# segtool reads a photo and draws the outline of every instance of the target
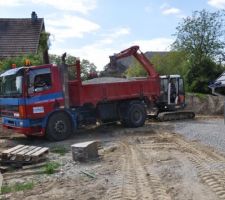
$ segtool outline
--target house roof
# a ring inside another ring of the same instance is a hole
[[[44,19],[42,18],[38,18],[35,22],[30,18],[15,19],[11,18],[0,18],[0,58],[9,57],[13,57],[18,56],[23,54],[36,53],[37,53],[39,43],[40,35],[41,32],[44,31]]]
[[[165,56],[166,55],[170,52],[168,51],[149,51],[145,52],[145,55],[150,59],[152,59],[152,57],[157,55],[161,56]]]

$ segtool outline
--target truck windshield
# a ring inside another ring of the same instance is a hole
[[[22,83],[23,77],[22,70],[16,70],[15,73],[3,73],[0,77],[0,96],[9,97],[14,97],[21,96],[22,94]]]

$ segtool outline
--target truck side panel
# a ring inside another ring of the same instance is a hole
[[[159,96],[160,90],[159,78],[153,78],[149,79],[147,78],[144,80],[136,80],[124,82],[108,83],[93,84],[79,85],[79,83],[74,81],[75,82],[71,81],[69,86],[70,104],[72,106],[81,106],[87,103],[92,103],[90,104],[96,105],[101,102],[105,102],[117,100],[130,99],[138,98],[142,97],[146,97],[150,100],[151,100]]]

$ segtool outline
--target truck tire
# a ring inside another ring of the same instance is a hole
[[[58,112],[54,114],[50,117],[50,118],[48,122],[46,133],[46,136],[49,140],[54,141],[59,141],[64,140],[70,136],[72,132],[72,125],[71,120],[67,114],[62,112]]]
[[[145,121],[147,116],[145,107],[143,103],[136,101],[132,102],[131,102],[123,112],[125,112],[122,117],[121,122],[124,126],[129,127],[135,128],[136,127],[140,127],[144,125]]]

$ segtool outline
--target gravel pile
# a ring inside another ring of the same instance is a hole
[[[121,82],[127,82],[132,80],[124,78],[107,77],[99,77],[101,78],[96,78],[88,80],[82,82],[83,85],[88,84],[93,84],[106,83]]]
[[[225,155],[225,128],[224,119],[209,119],[205,120],[200,120],[190,121],[180,122],[176,122],[175,127],[175,132],[179,133],[183,135],[192,140],[198,140],[204,144],[208,145],[218,150],[223,152]]]

